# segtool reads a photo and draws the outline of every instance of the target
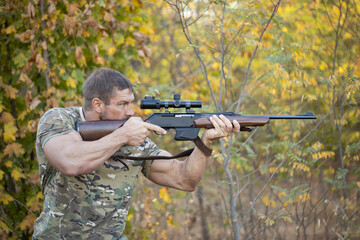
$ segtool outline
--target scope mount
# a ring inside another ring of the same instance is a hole
[[[165,108],[165,113],[170,113],[169,108],[184,108],[186,109],[186,113],[194,113],[196,112],[190,108],[200,108],[202,107],[202,103],[201,101],[197,101],[181,100],[181,98],[180,94],[174,94],[174,100],[166,101],[162,101],[159,99],[155,99],[155,97],[153,96],[145,96],[145,98],[141,100],[140,108],[143,109],[158,109]]]

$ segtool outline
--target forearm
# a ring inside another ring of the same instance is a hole
[[[185,186],[183,187],[192,191],[195,190],[201,179],[208,163],[210,157],[206,156],[200,149],[196,147],[190,156],[183,162],[183,167],[182,165],[180,176],[182,176],[182,184]],[[210,148],[211,146],[211,141],[203,137],[202,139],[205,145]]]
[[[200,149],[196,148],[194,151],[185,162],[183,167],[184,169],[181,174],[184,178],[184,181],[191,187],[195,189],[201,179],[206,167],[209,157],[206,157],[204,153],[202,153]],[[209,129],[205,131],[202,137],[202,141],[207,147],[211,148],[211,142],[216,139],[229,136],[233,132],[240,132],[240,124],[236,121],[230,122],[227,118],[222,115],[218,116],[220,117],[214,116],[210,117],[210,121],[211,121],[215,129]]]
[[[173,161],[166,161],[158,160],[154,162],[151,168],[149,179],[154,182],[161,185],[187,191],[194,191],[199,183],[205,170],[210,157],[207,157],[200,149],[196,148],[185,161],[171,160]],[[222,115],[218,117],[214,115],[214,116],[209,118],[215,129],[209,129],[205,131],[202,140],[207,147],[211,148],[211,141],[224,137],[230,136],[231,132],[240,132],[240,126],[238,122],[234,120],[232,123]]]

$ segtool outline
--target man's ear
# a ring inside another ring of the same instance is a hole
[[[92,107],[94,111],[100,114],[104,111],[105,104],[104,103],[104,102],[97,98],[94,98],[92,101]]]

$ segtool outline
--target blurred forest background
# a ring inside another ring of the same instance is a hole
[[[42,196],[39,184],[39,174],[34,145],[38,120],[47,109],[82,104],[81,86],[88,74],[96,68],[105,67],[119,70],[127,75],[135,85],[137,100],[149,94],[162,99],[172,99],[173,93],[182,93],[182,99],[203,101],[202,112],[229,111],[245,114],[298,114],[311,111],[318,116],[317,120],[291,121],[277,120],[253,131],[234,135],[217,143],[214,154],[201,183],[195,192],[189,193],[155,186],[144,178],[140,178],[128,220],[126,234],[131,239],[360,239],[360,93],[360,2],[356,0],[176,0],[155,1],[134,0],[7,0],[0,3],[1,48],[0,57],[0,239],[31,239],[34,221],[42,209]],[[155,135],[151,138],[160,146],[175,154],[179,149],[192,147],[191,143],[173,142],[173,136],[160,137]],[[137,110],[137,114],[144,118],[153,112]]]

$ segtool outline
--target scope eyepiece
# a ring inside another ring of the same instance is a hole
[[[147,96],[143,99],[141,99],[140,108],[143,109],[148,109],[175,108],[184,108],[188,109],[193,108],[201,108],[202,106],[202,102],[200,101],[192,101],[184,100],[186,101],[181,100],[180,94],[175,94],[174,96],[174,100],[166,101],[162,101],[159,99],[155,99],[155,97],[153,96]]]

